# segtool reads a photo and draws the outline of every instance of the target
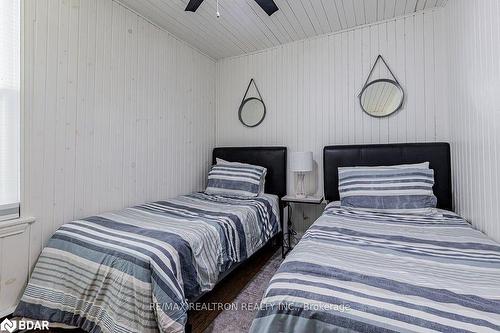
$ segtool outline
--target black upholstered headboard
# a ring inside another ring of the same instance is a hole
[[[267,168],[265,187],[265,193],[278,195],[280,198],[286,195],[286,186],[287,148],[285,147],[222,147],[213,149],[213,163],[215,164],[217,157],[232,162],[238,162],[258,165]]]
[[[339,200],[338,181],[338,167],[355,166],[375,166],[430,162],[430,168],[434,170],[435,183],[433,189],[438,201],[437,207],[443,209],[452,210],[452,196],[451,177],[450,154],[450,147],[448,143],[409,143],[407,144],[354,145],[332,146],[328,146],[324,147],[324,183],[325,199],[329,201]]]

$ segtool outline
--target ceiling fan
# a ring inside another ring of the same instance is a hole
[[[279,9],[273,0],[253,0],[270,16]],[[188,11],[195,12],[204,0],[190,0],[185,10],[186,11]]]

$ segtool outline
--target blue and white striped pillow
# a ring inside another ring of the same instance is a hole
[[[264,179],[267,172],[267,169],[263,167],[247,164],[232,164],[220,164],[214,165],[208,175],[208,181],[205,193],[215,195],[222,195],[240,197],[256,197],[263,191],[261,188],[264,183]]]
[[[369,167],[355,167],[351,168],[339,168],[339,190],[341,202],[341,206],[351,208],[358,208],[391,213],[411,213],[434,214],[437,200],[433,193],[434,177],[434,170],[421,168]]]
[[[216,164],[219,165],[232,165],[247,166],[252,167],[255,166],[250,164],[238,162],[231,162],[218,158],[216,158]],[[261,178],[261,182],[259,191],[259,195],[264,193],[265,187],[265,180],[267,172],[267,169],[264,168],[264,174]]]

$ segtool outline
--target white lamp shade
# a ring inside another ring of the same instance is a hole
[[[311,152],[292,152],[290,158],[290,167],[292,172],[309,172],[313,170],[313,153]]]

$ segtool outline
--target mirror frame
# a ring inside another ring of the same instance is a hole
[[[266,116],[266,110],[267,112],[266,106],[264,102],[261,98],[254,97],[250,97],[243,100],[239,108],[238,114],[239,120],[243,125],[249,128],[251,128],[259,126],[264,120]],[[256,100],[260,102],[264,108],[264,111],[262,116],[260,120],[254,125],[249,125],[244,122],[242,118],[242,113],[244,106],[247,102],[252,101],[252,100]]]
[[[259,90],[253,78],[251,78],[239,108],[238,112],[238,116],[240,123],[249,128],[253,128],[259,126],[264,120],[266,116],[267,110],[267,109]],[[259,122],[254,125],[249,125],[244,122],[241,115],[243,110],[244,105],[251,100],[257,100],[261,102],[264,108],[264,112]],[[259,96],[260,97],[251,97],[247,98],[247,95],[249,90],[252,83],[253,83],[257,92]]]
[[[379,54],[376,59],[376,60],[371,68],[370,72],[361,91],[358,96],[360,106],[363,111],[364,112],[372,117],[379,118],[387,117],[402,109],[405,99],[405,94],[404,90],[394,74],[381,54]],[[387,82],[392,84],[396,86],[402,93],[402,97],[400,102],[397,108],[391,112],[387,114],[383,115],[374,115],[370,113],[363,107],[362,102],[362,96],[365,91],[369,86],[379,82]],[[382,78],[371,81],[369,81],[377,64],[380,60],[382,61],[393,78],[393,79]]]
[[[363,111],[367,114],[373,117],[377,118],[381,118],[389,116],[393,114],[401,109],[403,105],[405,97],[405,93],[403,89],[400,84],[396,80],[386,79],[378,79],[371,81],[368,84],[367,82],[358,96],[360,106]],[[394,85],[401,93],[402,94],[400,103],[399,104],[394,110],[387,114],[381,115],[376,115],[372,114],[365,109],[362,103],[362,98],[363,94],[368,87],[374,84],[380,82],[386,82]]]

